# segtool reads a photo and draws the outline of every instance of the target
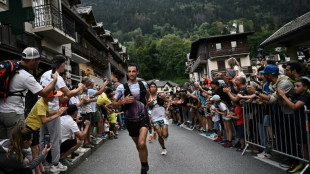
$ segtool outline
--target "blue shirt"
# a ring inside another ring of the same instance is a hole
[[[96,90],[92,89],[88,89],[88,95],[91,96],[98,97],[96,96],[95,96]],[[92,102],[90,103],[92,111],[92,112],[96,112],[96,102]]]

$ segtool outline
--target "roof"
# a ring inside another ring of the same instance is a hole
[[[223,35],[212,36],[203,38],[200,38],[192,42],[191,47],[191,49],[189,59],[195,59],[196,57],[196,52],[199,50],[197,50],[200,44],[202,43],[216,39],[220,39],[233,37],[240,36],[245,36],[253,34],[255,32],[242,32],[244,33],[239,33]]]
[[[297,33],[307,27],[310,27],[310,12],[307,13],[291,21],[283,26],[269,37],[264,41],[260,44],[260,47],[265,47],[278,41],[285,38],[290,35]]]
[[[153,82],[155,83],[157,87],[164,87],[168,82],[168,85],[173,87],[180,86],[178,84],[170,81],[160,81],[156,79],[152,79],[154,80],[150,80],[146,82],[149,84]]]
[[[79,15],[80,14],[85,14],[89,15],[89,14],[92,10],[92,6],[86,6],[84,7],[80,7],[76,8],[76,9]]]

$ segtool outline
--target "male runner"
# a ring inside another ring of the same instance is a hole
[[[146,144],[146,139],[149,126],[149,120],[148,115],[146,112],[146,97],[150,95],[147,90],[147,84],[144,82],[137,82],[137,76],[139,72],[137,65],[133,63],[129,63],[127,70],[127,75],[129,79],[127,83],[118,86],[115,92],[114,100],[111,105],[116,108],[120,106],[123,108],[125,117],[125,123],[128,131],[133,140],[136,145],[139,155],[142,167],[141,170],[141,174],[146,174],[149,169],[148,160],[148,150]]]

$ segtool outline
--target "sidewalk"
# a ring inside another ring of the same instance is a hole
[[[109,141],[109,139],[96,138],[96,144],[94,148],[81,148],[86,150],[87,151],[83,153],[79,153],[79,156],[78,156],[73,159],[72,160],[73,165],[68,167],[67,171],[63,172],[59,172],[62,174],[68,174],[81,163],[86,160],[87,161],[89,156],[91,155],[107,141]],[[50,166],[46,165],[48,163],[44,163],[44,169],[45,167],[46,171],[49,171]],[[118,131],[121,132],[121,130]]]

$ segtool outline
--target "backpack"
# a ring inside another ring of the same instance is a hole
[[[140,90],[140,99],[139,101],[143,103],[145,106],[146,104],[146,97],[147,91],[144,85],[141,81],[138,81],[139,86]],[[129,87],[128,83],[125,83],[124,86],[125,91],[124,92],[124,97],[128,96],[129,94],[132,95]],[[128,109],[129,108],[131,104],[125,104],[122,108],[124,111]]]
[[[164,107],[165,103],[165,101],[163,100],[159,94],[158,93],[156,100],[157,100],[157,104],[162,107]],[[151,108],[149,109],[153,109],[154,105],[149,107]]]
[[[19,72],[20,69],[24,69],[26,68],[22,65],[20,63],[18,60],[6,60],[1,62],[0,63],[0,98],[4,98],[4,102],[5,102],[7,97],[10,96],[23,96],[22,91],[18,91],[13,93],[9,91],[9,87],[10,81],[15,74]]]

